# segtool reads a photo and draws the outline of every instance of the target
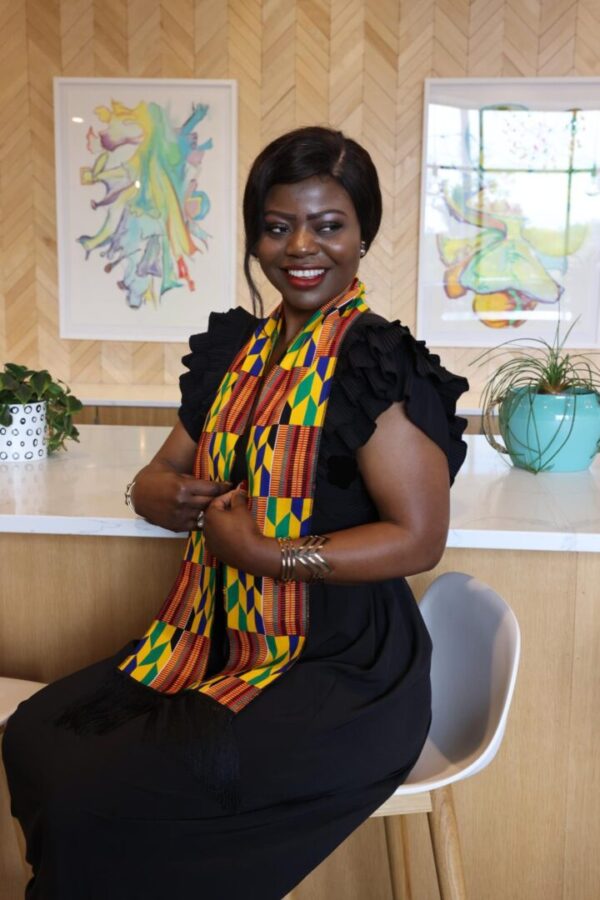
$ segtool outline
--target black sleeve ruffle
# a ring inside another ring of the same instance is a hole
[[[408,330],[397,321],[391,323],[372,313],[364,313],[350,331],[343,343],[329,403],[325,426],[328,455],[337,460],[354,455],[357,449],[366,443],[375,430],[377,417],[395,401],[403,402],[407,417],[441,448],[447,456],[450,476],[452,482],[466,456],[466,445],[461,437],[467,422],[456,415],[456,403],[461,394],[468,390],[467,380],[448,371],[440,364],[440,359],[427,349],[424,342],[415,340]]]
[[[207,332],[191,336],[189,343],[191,352],[182,358],[182,362],[189,370],[180,376],[181,403],[179,417],[187,432],[194,441],[198,440],[208,411],[224,375],[236,354],[248,338],[258,323],[258,319],[242,308],[238,307],[225,313],[210,313]]]

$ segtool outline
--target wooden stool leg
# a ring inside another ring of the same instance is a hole
[[[450,786],[431,791],[432,812],[427,813],[430,831],[441,900],[466,900],[467,896],[466,892],[458,831],[451,789]]]
[[[384,823],[392,887],[393,900],[412,900],[409,860],[405,821],[403,815],[384,816]]]

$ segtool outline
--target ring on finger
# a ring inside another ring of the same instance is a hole
[[[197,517],[196,521],[197,527],[198,529],[202,529],[204,524],[204,511],[200,511]]]

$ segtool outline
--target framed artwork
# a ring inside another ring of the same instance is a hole
[[[571,325],[569,347],[599,346],[600,274],[600,79],[594,78],[500,79],[431,79],[426,81],[422,172],[417,335],[434,345],[488,347],[516,337],[553,339],[559,322],[561,337]]]
[[[61,338],[150,341],[187,341],[190,334],[205,329],[209,313],[234,307],[236,236],[237,136],[237,94],[235,81],[86,78],[54,78],[60,321]]]

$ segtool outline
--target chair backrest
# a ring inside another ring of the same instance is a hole
[[[487,585],[465,574],[453,572],[438,577],[426,591],[419,606],[433,641],[432,672],[432,722],[429,741],[450,765],[455,764],[463,774],[454,776],[453,780],[473,774],[491,761],[500,746],[515,685],[520,653],[520,633],[517,620],[507,603]]]

